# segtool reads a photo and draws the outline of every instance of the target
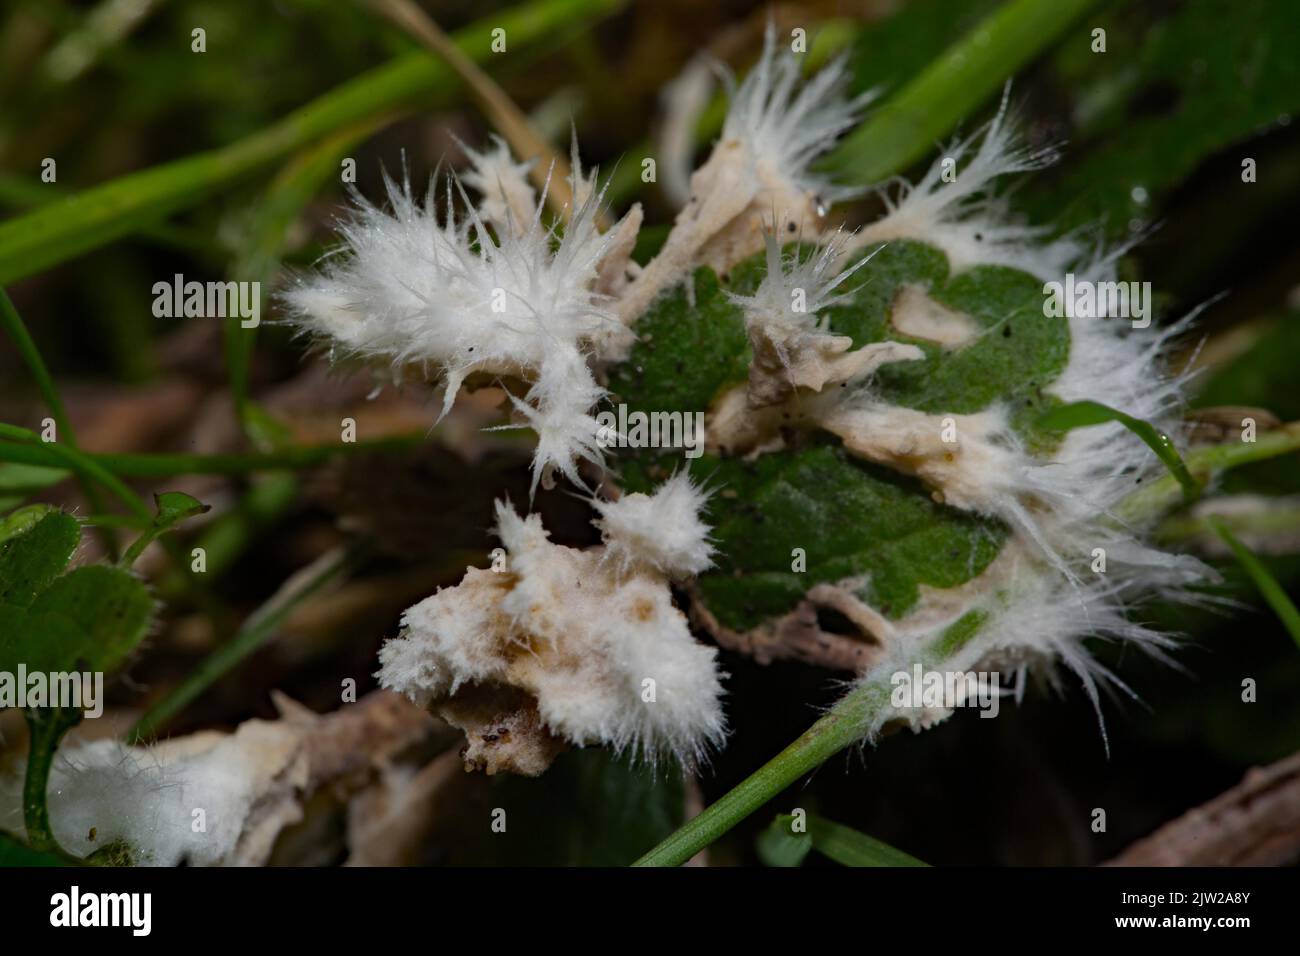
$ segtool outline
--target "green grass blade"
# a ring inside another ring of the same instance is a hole
[[[760,854],[769,866],[788,867],[799,866],[809,851],[815,849],[841,865],[852,867],[924,867],[929,865],[875,838],[847,826],[833,822],[813,813],[804,813],[802,831],[795,830],[796,818],[793,814],[778,815],[760,839]]]
[[[1230,531],[1226,524],[1216,517],[1209,517],[1206,522],[1225,542],[1251,578],[1262,596],[1280,620],[1294,641],[1300,646],[1300,612],[1283,587],[1254,553]]]
[[[119,476],[157,478],[191,474],[240,475],[258,471],[308,468],[338,456],[408,449],[427,439],[425,432],[361,442],[289,447],[266,453],[229,454],[149,453],[121,454],[95,454],[79,453],[79,460]],[[31,432],[11,426],[0,426],[0,437],[28,443],[0,444],[0,461],[56,467],[69,467],[66,450],[42,442]],[[145,515],[152,517],[146,506]]]
[[[894,175],[934,150],[936,143],[1002,88],[1007,79],[1054,43],[1085,12],[1100,0],[1010,0],[954,45],[890,98],[836,148],[826,161],[826,167],[845,183],[871,185]],[[1088,35],[1080,34],[1077,42],[1085,43]]]
[[[1065,431],[1112,422],[1119,422],[1139,437],[1154,451],[1183,489],[1185,499],[1191,501],[1200,495],[1201,484],[1194,478],[1171,439],[1149,423],[1098,402],[1080,401],[1054,408],[1040,418],[1038,424],[1046,430]]]
[[[810,813],[807,818],[808,829],[814,848],[828,857],[845,866],[856,867],[923,867],[928,865],[914,857],[866,834]]]
[[[233,280],[259,283],[264,299],[274,283],[286,236],[305,208],[331,176],[339,176],[341,159],[354,147],[383,125],[379,120],[369,119],[344,130],[301,152],[275,177],[256,203],[247,237],[230,271]],[[274,447],[273,435],[261,433],[280,431],[264,424],[270,422],[270,416],[249,402],[249,372],[258,328],[245,328],[240,321],[227,319],[224,326],[225,346],[230,388],[238,419],[258,446]],[[268,312],[264,300],[261,314]]]
[[[28,463],[65,466],[86,480],[97,483],[112,493],[138,517],[151,520],[152,514],[142,499],[93,457],[68,446],[55,442],[46,443],[35,433],[19,427],[0,423],[0,437],[20,444],[10,445],[0,445],[0,459],[22,461],[23,457],[8,457],[4,452],[25,447],[37,453],[41,460],[35,462],[27,458]]]
[[[205,197],[264,166],[350,126],[385,114],[392,118],[414,108],[433,91],[442,96],[457,87],[456,75],[444,64],[422,52],[412,52],[340,86],[274,124],[234,144],[126,176],[0,224],[0,286],[103,245],[177,211],[195,205]],[[454,39],[466,55],[479,62],[490,56],[491,30],[505,29],[513,51],[538,43],[578,20],[588,29],[594,20],[620,8],[625,0],[540,0],[494,13],[456,33]]]
[[[234,637],[211,654],[184,681],[146,711],[128,733],[127,738],[132,743],[154,736],[169,720],[273,636],[295,606],[365,560],[363,551],[339,548],[328,552],[287,580],[271,598],[250,616]]]
[[[53,380],[35,343],[5,290],[0,289],[0,326],[14,342],[23,360],[27,366],[64,441],[76,445],[75,433]]]

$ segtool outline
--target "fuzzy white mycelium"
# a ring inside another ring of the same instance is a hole
[[[506,551],[490,569],[470,568],[459,586],[442,590],[405,611],[402,635],[381,648],[380,682],[423,705],[437,704],[441,715],[468,733],[467,763],[493,772],[504,769],[527,774],[541,773],[562,745],[604,744],[654,761],[668,755],[689,766],[700,763],[725,734],[716,650],[695,640],[681,611],[674,606],[668,584],[670,577],[694,574],[710,565],[707,527],[698,517],[705,497],[682,472],[652,496],[634,495],[601,505],[604,548],[581,550],[551,543],[538,515],[520,518],[508,503],[497,503],[497,533]],[[668,521],[670,534],[657,531]]]
[[[1023,678],[1029,665],[1064,665],[1078,673],[1095,702],[1099,685],[1121,685],[1084,648],[1085,637],[1111,636],[1161,654],[1172,640],[1127,618],[1132,601],[1156,591],[1174,593],[1209,574],[1199,561],[1157,553],[1112,515],[1122,496],[1160,467],[1147,448],[1117,423],[1068,434],[1045,456],[1023,447],[1002,404],[971,414],[936,415],[890,404],[873,393],[871,379],[883,364],[922,359],[916,344],[886,340],[856,348],[819,316],[859,280],[864,250],[895,240],[917,240],[945,252],[953,275],[978,265],[1010,265],[1048,283],[1069,269],[1092,282],[1114,278],[1116,256],[1091,255],[1075,237],[1055,238],[1011,220],[993,188],[998,177],[1040,169],[1053,153],[1019,146],[1004,103],[990,124],[948,149],[957,177],[938,162],[918,183],[885,197],[887,215],[851,236],[823,234],[828,203],[845,193],[811,172],[811,163],[854,123],[868,96],[848,99],[842,62],[801,84],[797,57],[778,50],[770,27],[759,62],[733,93],[721,137],[689,182],[689,194],[660,252],[642,269],[629,256],[642,217],[638,206],[605,233],[598,227],[603,197],[574,159],[574,206],[562,235],[543,225],[542,206],[503,143],[469,155],[473,169],[461,178],[481,195],[477,205],[449,181],[444,213],[389,184],[390,213],[364,203],[343,230],[345,250],[288,294],[298,324],[342,350],[393,364],[426,366],[446,382],[446,404],[475,372],[523,384],[510,395],[518,413],[538,434],[533,486],[556,470],[576,484],[605,467],[592,410],[604,399],[603,370],[626,357],[639,319],[653,301],[705,264],[721,272],[767,246],[767,276],[750,295],[737,295],[754,355],[748,382],[716,401],[705,426],[711,451],[755,455],[781,448],[788,428],[799,425],[834,433],[854,455],[914,476],[951,507],[1001,519],[1012,529],[1000,556],[978,578],[946,592],[924,588],[917,607],[895,622],[862,605],[879,647],[861,681],[870,683],[941,651],[947,669],[998,668]],[[466,731],[468,765],[540,773],[563,746],[598,744],[697,764],[724,736],[716,652],[694,639],[669,587],[710,567],[711,551],[700,489],[681,473],[650,494],[593,501],[604,545],[584,551],[554,544],[538,518],[497,506],[504,563],[477,570],[405,612],[402,634],[381,650],[380,682],[439,712]],[[1170,330],[1127,330],[1116,321],[1070,317],[1068,366],[1043,392],[1064,401],[1097,399],[1176,434],[1181,381],[1162,367]],[[900,332],[958,349],[987,332],[910,286],[896,298],[891,323]],[[925,726],[942,714],[884,707],[862,732],[868,738],[893,721]],[[823,245],[811,256],[784,257],[778,243],[794,236]],[[1104,576],[1088,570],[1098,547],[1108,555]]]
[[[284,721],[249,720],[231,734],[209,731],[171,739],[150,747],[130,747],[113,738],[64,744],[57,753],[49,775],[48,802],[52,831],[61,847],[80,858],[117,843],[132,865],[264,865],[282,829],[303,818],[299,795],[308,779],[308,764],[299,727]],[[23,834],[21,772],[0,777],[0,826]]]

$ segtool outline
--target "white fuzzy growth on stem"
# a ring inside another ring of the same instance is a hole
[[[561,237],[541,222],[541,206],[533,202],[521,170],[500,144],[495,153],[471,153],[476,165],[471,177],[486,193],[482,216],[472,207],[458,219],[452,180],[448,178],[446,210],[439,219],[431,186],[423,204],[415,203],[408,184],[387,183],[390,212],[360,200],[353,218],[342,226],[343,249],[326,260],[322,274],[302,279],[285,296],[296,325],[330,342],[331,350],[401,366],[414,364],[440,375],[445,381],[444,415],[467,376],[476,373],[517,378],[530,386],[520,409],[541,438],[534,460],[534,486],[554,468],[576,481],[578,459],[601,460],[589,411],[604,395],[587,364],[590,353],[625,333],[609,309],[608,297],[594,290],[611,237],[598,231],[594,220],[602,197],[593,194],[575,211]],[[531,202],[533,211],[528,222],[518,220]]]
[[[674,571],[686,573],[708,561],[707,528],[698,517],[704,496],[681,475],[655,496],[662,507],[656,528],[648,524],[636,495],[600,510],[608,549],[581,551],[552,543],[537,514],[521,519],[507,503],[497,503],[497,532],[506,550],[506,566],[497,570],[470,569],[462,582],[411,607],[403,617],[403,634],[381,649],[380,683],[425,706],[455,706],[458,694],[486,687],[515,688],[529,695],[547,732],[573,745],[603,745],[631,752],[651,762],[668,755],[689,766],[701,763],[725,735],[716,651],[697,642],[672,598],[667,575]]]

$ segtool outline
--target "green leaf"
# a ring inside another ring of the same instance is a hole
[[[40,591],[51,584],[66,567],[79,542],[80,529],[76,519],[64,513],[48,513],[24,532],[8,538],[0,546],[0,607],[25,608],[31,605]],[[13,635],[0,627],[0,641],[11,640]]]
[[[157,514],[155,521],[155,527],[165,530],[186,519],[209,511],[210,507],[187,494],[179,492],[167,492],[154,495]]]
[[[5,284],[76,256],[194,205],[219,190],[309,144],[370,117],[399,114],[417,103],[427,107],[430,92],[448,92],[456,87],[455,75],[444,63],[422,52],[411,52],[338,87],[269,126],[230,145],[134,173],[0,223],[0,284]],[[507,31],[513,51],[539,42],[577,21],[589,22],[622,6],[620,0],[538,0],[505,9],[455,32],[454,39],[467,55],[479,62],[491,55],[491,34],[497,28]]]
[[[1155,201],[1190,176],[1203,161],[1233,144],[1261,134],[1300,110],[1300,23],[1293,0],[1258,0],[1245,4],[1224,0],[1202,0],[1178,5],[1118,4],[1088,26],[1106,29],[1108,48],[1104,55],[1091,53],[1086,41],[1064,46],[1053,64],[1052,88],[1074,99],[1061,110],[1075,118],[1065,163],[1059,172],[1029,186],[1026,198],[1036,217],[1062,228],[1105,222],[1113,234],[1127,231],[1130,220],[1151,223]]]
[[[752,462],[704,457],[690,467],[718,490],[709,507],[721,564],[700,578],[699,587],[711,611],[730,629],[747,629],[791,610],[814,584],[864,577],[859,596],[888,616],[902,616],[917,602],[919,586],[956,587],[982,572],[999,552],[1008,532],[1002,523],[938,504],[920,482],[851,457],[836,444],[814,437],[787,450],[763,455]],[[1017,269],[984,266],[952,276],[943,252],[922,243],[899,241],[880,247],[856,274],[847,300],[823,313],[832,331],[852,337],[855,347],[888,339],[915,344],[925,353],[923,360],[886,365],[873,377],[872,390],[882,401],[931,413],[970,414],[1002,402],[1011,407],[1012,421],[1032,449],[1049,447],[1056,436],[1036,426],[1042,410],[1056,402],[1042,391],[1063,371],[1069,355],[1068,321],[1043,315],[1042,283]],[[627,362],[611,371],[610,388],[629,411],[704,411],[725,391],[746,381],[750,356],[741,307],[726,295],[751,293],[763,277],[764,257],[755,255],[721,280],[706,268],[694,273],[694,307],[684,288],[662,296],[636,325],[640,339]],[[899,333],[892,321],[898,297],[906,287],[918,287],[942,306],[965,315],[978,332],[968,344],[954,348]],[[630,448],[619,453],[625,487],[646,492],[682,463],[679,452]],[[807,570],[791,570],[793,548],[806,550]]]
[[[895,619],[907,613],[918,600],[920,585],[942,588],[956,587],[982,572],[1000,552],[1008,531],[1000,523],[936,503],[919,482],[855,459],[840,447],[826,443],[797,451],[764,455],[753,462],[707,459],[693,466],[722,492],[714,497],[709,511],[719,552],[719,566],[699,578],[699,587],[711,611],[729,628],[747,629],[791,610],[814,584],[865,576],[859,597],[882,613]],[[808,565],[804,572],[791,571],[793,548],[804,548]]]
[[[862,277],[850,301],[825,311],[833,331],[853,337],[855,346],[890,339],[916,345],[925,352],[924,360],[887,364],[874,375],[873,388],[883,401],[931,413],[973,414],[1001,400],[1010,404],[1013,422],[1031,445],[1041,444],[1043,436],[1032,427],[1032,413],[1051,403],[1040,391],[1058,377],[1068,362],[1070,342],[1067,318],[1044,316],[1042,282],[1024,272],[1000,266],[979,266],[950,277],[947,262],[941,251],[921,243],[902,241],[885,244],[853,278]],[[896,298],[906,285],[922,286],[937,303],[966,316],[976,326],[977,337],[965,347],[953,348],[902,334],[890,322]]]
[[[846,826],[830,821],[815,814],[807,813],[805,821],[807,832],[802,834],[793,833],[794,816],[790,815],[779,815],[766,832],[770,834],[785,834],[789,842],[779,843],[774,836],[769,836],[767,847],[775,862],[764,859],[770,866],[797,866],[809,849],[815,849],[844,866],[857,867],[923,867],[927,864],[874,838]],[[802,851],[795,860],[795,845]]]
[[[15,492],[30,494],[44,489],[68,477],[70,473],[64,469],[19,463],[5,462],[0,464],[0,493]]]
[[[937,142],[994,95],[1014,73],[1048,47],[1099,0],[1009,0],[947,48],[903,87],[895,92],[829,155],[825,165],[846,183],[873,185],[900,171],[932,151]]]
[[[793,817],[786,815],[779,815],[759,836],[756,843],[756,850],[764,865],[777,868],[792,868],[800,866],[813,848],[811,836],[807,832],[794,833],[791,824]]]
[[[143,584],[120,569],[100,566],[81,567],[61,576],[79,542],[80,526],[74,518],[61,512],[50,512],[0,544],[0,671],[13,674],[24,668],[30,673],[106,672],[117,668],[147,634],[154,602]],[[25,714],[31,734],[23,796],[24,821],[33,847],[39,851],[58,851],[48,820],[46,792],[52,757],[64,733],[82,719],[82,710],[62,706],[28,707]],[[169,507],[182,505],[176,500]]]
[[[1296,643],[1300,646],[1300,612],[1287,594],[1285,590],[1254,553],[1241,542],[1219,518],[1209,517],[1207,522],[1225,542],[1254,582],[1259,591]]]
[[[17,510],[0,520],[0,544],[17,535],[23,534],[34,526],[47,515],[56,510],[53,505],[35,504]]]
[[[48,513],[28,529],[0,543],[0,670],[15,671],[21,662],[31,671],[112,670],[134,649],[146,632],[154,604],[143,584],[122,570],[101,566],[82,567],[60,577],[78,544],[80,529],[74,517],[61,512]]]
[[[0,659],[10,671],[21,661],[29,671],[62,671],[85,670],[107,672],[116,669],[145,636],[151,620],[153,603],[144,584],[121,570],[100,565],[75,569],[38,594],[29,607],[0,604]]]
[[[997,402],[1007,402],[1022,436],[1034,446],[1046,438],[1033,427],[1038,413],[1053,402],[1041,393],[1067,366],[1070,345],[1068,319],[1043,315],[1042,282],[1024,272],[1000,266],[978,266],[951,277],[943,252],[922,242],[896,241],[868,251],[871,260],[853,276],[847,300],[822,312],[833,332],[853,338],[855,347],[889,339],[919,346],[926,355],[921,361],[886,364],[873,377],[873,390],[885,402],[932,413],[973,414]],[[764,257],[760,254],[735,267],[721,282],[707,267],[695,272],[693,309],[685,287],[662,296],[636,324],[640,339],[627,362],[610,372],[610,389],[633,411],[703,411],[726,388],[746,380],[750,356],[741,307],[726,296],[750,294],[765,275]],[[979,333],[966,347],[950,348],[899,332],[890,322],[897,298],[906,286],[918,286],[941,305],[967,316]]]

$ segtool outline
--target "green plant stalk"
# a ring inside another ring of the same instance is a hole
[[[138,518],[152,522],[152,512],[140,497],[92,456],[56,442],[46,443],[35,433],[19,427],[0,423],[0,437],[19,444],[0,444],[0,460],[24,460],[21,456],[9,457],[4,453],[25,447],[39,453],[39,457],[43,463],[67,466],[80,476],[98,483],[111,492]]]
[[[0,288],[0,325],[14,342],[22,358],[27,366],[60,433],[68,444],[76,445],[75,432],[54,382],[35,343],[5,290]]]
[[[860,686],[851,691],[797,739],[766,764],[635,862],[633,866],[679,866],[804,775],[860,739],[862,730],[890,695],[887,684],[879,681]]]
[[[0,285],[25,277],[102,245],[196,203],[222,187],[339,130],[386,112],[395,115],[414,108],[422,96],[455,88],[458,80],[449,68],[421,51],[407,54],[338,87],[272,125],[233,144],[123,177],[0,224]],[[594,20],[617,10],[626,0],[535,0],[535,2],[499,11],[457,32],[453,39],[469,58],[481,61],[491,55],[491,30],[504,28],[512,51],[534,44],[579,20],[588,29]]]
[[[1252,536],[1258,540],[1279,540],[1294,541],[1300,534],[1300,505],[1288,499],[1270,499],[1258,509],[1237,513],[1220,513],[1212,516],[1235,534]],[[1166,544],[1181,544],[1195,541],[1208,534],[1216,534],[1206,518],[1182,512],[1162,521],[1152,533],[1156,541]]]
[[[846,184],[875,184],[904,169],[934,149],[936,143],[1004,86],[1005,80],[1044,51],[1099,0],[1010,0],[947,50],[881,106],[828,156],[824,166]]]
[[[303,601],[364,560],[364,551],[339,548],[324,555],[286,581],[274,595],[251,615],[233,638],[210,655],[178,686],[147,710],[126,735],[131,744],[152,737],[178,713],[273,636],[290,613]]]
[[[679,866],[801,777],[858,740],[888,696],[888,687],[878,680],[853,689],[791,745],[633,864],[639,866]],[[1262,435],[1253,443],[1232,442],[1193,451],[1188,457],[1189,469],[1206,480],[1228,468],[1300,450],[1300,423],[1292,423]],[[1181,486],[1171,474],[1128,496],[1117,509],[1118,514],[1134,524],[1152,521],[1181,502]],[[977,629],[958,622],[933,646],[934,659],[941,662]]]
[[[1240,466],[1269,459],[1300,450],[1300,420],[1259,434],[1254,442],[1234,441],[1193,449],[1184,457],[1188,470],[1202,486],[1209,486],[1221,472]],[[1115,517],[1124,524],[1141,524],[1159,517],[1176,507],[1183,498],[1181,485],[1173,475],[1165,475],[1127,496],[1116,508]]]
[[[362,442],[291,447],[263,453],[227,454],[148,453],[130,454],[99,454],[79,453],[78,460],[114,475],[129,477],[171,477],[190,474],[221,475],[240,475],[258,471],[307,468],[341,455],[408,449],[426,439],[425,433],[421,433]],[[0,426],[0,438],[10,437],[20,443],[8,444],[0,442],[0,461],[61,467],[70,465],[64,450],[55,450],[57,446],[40,442],[35,434],[10,426]],[[4,429],[25,433],[22,437],[15,437]]]
[[[301,152],[276,175],[256,205],[248,239],[230,271],[232,280],[259,282],[262,289],[269,288],[275,278],[286,236],[306,206],[331,175],[340,173],[340,160],[354,147],[384,125],[386,118],[370,118],[337,133]],[[238,321],[227,320],[224,327],[225,345],[230,390],[238,418],[247,433],[251,431],[252,417],[249,401],[249,373],[257,332],[257,328],[246,328]]]
[[[1206,522],[1225,542],[1251,578],[1262,596],[1280,620],[1294,641],[1300,646],[1300,612],[1281,585],[1257,556],[1236,537],[1223,521],[1216,517],[1209,517]]]
[[[67,444],[75,449],[77,444],[75,431],[54,382],[34,341],[6,291],[0,287],[0,325],[14,342],[30,372],[54,421],[59,433]],[[78,473],[78,481],[90,507],[93,511],[103,511],[103,503],[94,484]],[[99,535],[109,557],[116,557],[117,543],[112,532],[104,528]]]
[[[60,854],[64,852],[53,835],[48,816],[47,793],[49,776],[55,752],[63,735],[82,719],[82,712],[67,708],[28,709],[25,714],[29,728],[29,750],[23,789],[23,811],[28,843],[35,850]]]

